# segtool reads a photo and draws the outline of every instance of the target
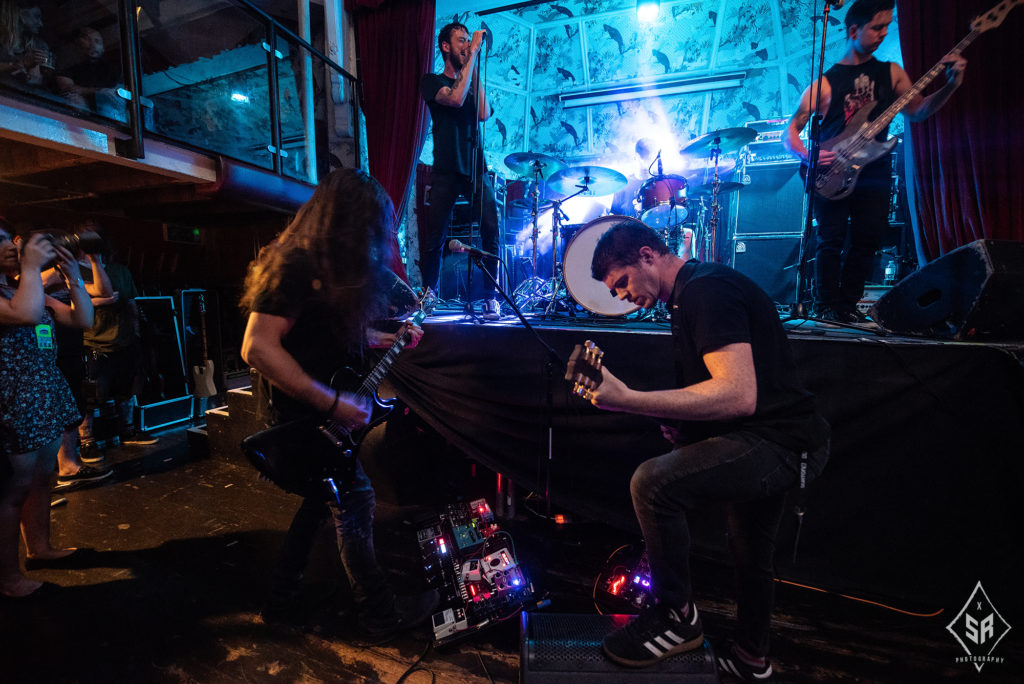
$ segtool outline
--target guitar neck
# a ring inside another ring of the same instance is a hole
[[[862,135],[868,139],[872,139],[881,131],[918,95],[946,68],[944,63],[941,59],[927,72],[914,83],[912,87],[890,105],[885,111],[869,124]],[[971,30],[950,52],[962,53],[982,32],[977,30]]]
[[[388,373],[399,355],[411,339],[411,334],[407,331],[398,337],[381,359],[367,375],[356,394],[360,397],[367,398],[375,393],[380,383]],[[409,321],[418,326],[426,317],[425,312],[419,310]]]

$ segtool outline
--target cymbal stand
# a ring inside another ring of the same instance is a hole
[[[563,218],[568,218],[561,209],[562,202],[578,195],[586,190],[586,185],[580,191],[562,200],[553,200],[552,229],[552,277],[546,290],[550,295],[550,300],[544,312],[544,316],[556,313],[558,301],[564,301],[565,292],[564,277],[558,255],[558,245],[561,232],[561,223]],[[572,313],[571,307],[565,307]]]
[[[540,199],[540,189],[543,176],[543,164],[539,161],[534,161],[532,174],[534,179],[531,194],[532,250],[531,264],[532,268],[532,276],[517,287],[513,295],[517,305],[521,308],[531,307],[540,301],[544,299],[543,292],[546,282],[537,275],[539,230]]]
[[[717,262],[717,229],[719,221],[719,216],[720,206],[718,200],[720,184],[720,178],[718,169],[719,165],[719,158],[721,153],[720,138],[716,137],[714,140],[714,145],[711,149],[714,166],[713,172],[712,191],[711,217],[709,224],[708,238],[710,242],[707,249],[706,260],[710,262]]]

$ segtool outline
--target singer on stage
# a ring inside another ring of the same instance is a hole
[[[479,79],[478,58],[485,31],[475,31],[471,39],[468,29],[460,23],[451,23],[442,28],[438,37],[438,46],[443,56],[445,69],[441,74],[425,74],[421,80],[421,92],[428,105],[433,123],[434,156],[431,180],[430,208],[428,220],[420,230],[420,268],[424,286],[437,291],[443,247],[453,206],[460,192],[470,198],[475,217],[479,216],[483,250],[497,255],[499,244],[498,220],[493,185],[487,173],[479,132],[479,122],[487,120],[491,113],[483,86]],[[492,289],[484,300],[484,319],[497,320],[501,315],[497,292]],[[496,279],[498,263],[495,258],[484,258],[483,265]]]

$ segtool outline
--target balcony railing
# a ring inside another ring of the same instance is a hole
[[[12,45],[0,45],[0,92],[120,129],[129,135],[117,152],[128,157],[143,157],[145,137],[160,138],[221,155],[313,184],[328,167],[328,156],[360,158],[358,87],[355,77],[326,56],[312,44],[247,0],[90,0],[73,3],[39,0],[36,9],[21,10]],[[313,35],[324,34],[323,22],[313,22]]]

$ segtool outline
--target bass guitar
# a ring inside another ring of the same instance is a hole
[[[366,426],[350,431],[334,420],[318,415],[307,416],[274,426],[249,436],[242,441],[242,451],[261,474],[286,491],[308,497],[337,500],[350,484],[355,472],[357,450],[366,435],[387,418],[394,405],[394,400],[381,400],[377,393],[379,385],[411,338],[411,334],[407,331],[400,335],[370,372],[363,377],[348,367],[337,371],[329,382],[332,388],[353,393],[357,399],[368,402],[372,413]],[[428,312],[421,308],[408,320],[418,326],[426,317]]]
[[[896,144],[897,137],[882,142],[875,140],[876,136],[887,127],[892,120],[899,113],[946,68],[944,57],[873,121],[867,121],[875,106],[864,106],[853,116],[840,134],[821,144],[822,149],[834,152],[836,156],[834,163],[818,169],[815,176],[815,191],[822,197],[832,200],[840,200],[850,195],[854,190],[862,168],[891,151]],[[960,54],[982,33],[1001,24],[1009,11],[1024,0],[1004,0],[971,23],[971,32],[956,45],[948,54]]]

